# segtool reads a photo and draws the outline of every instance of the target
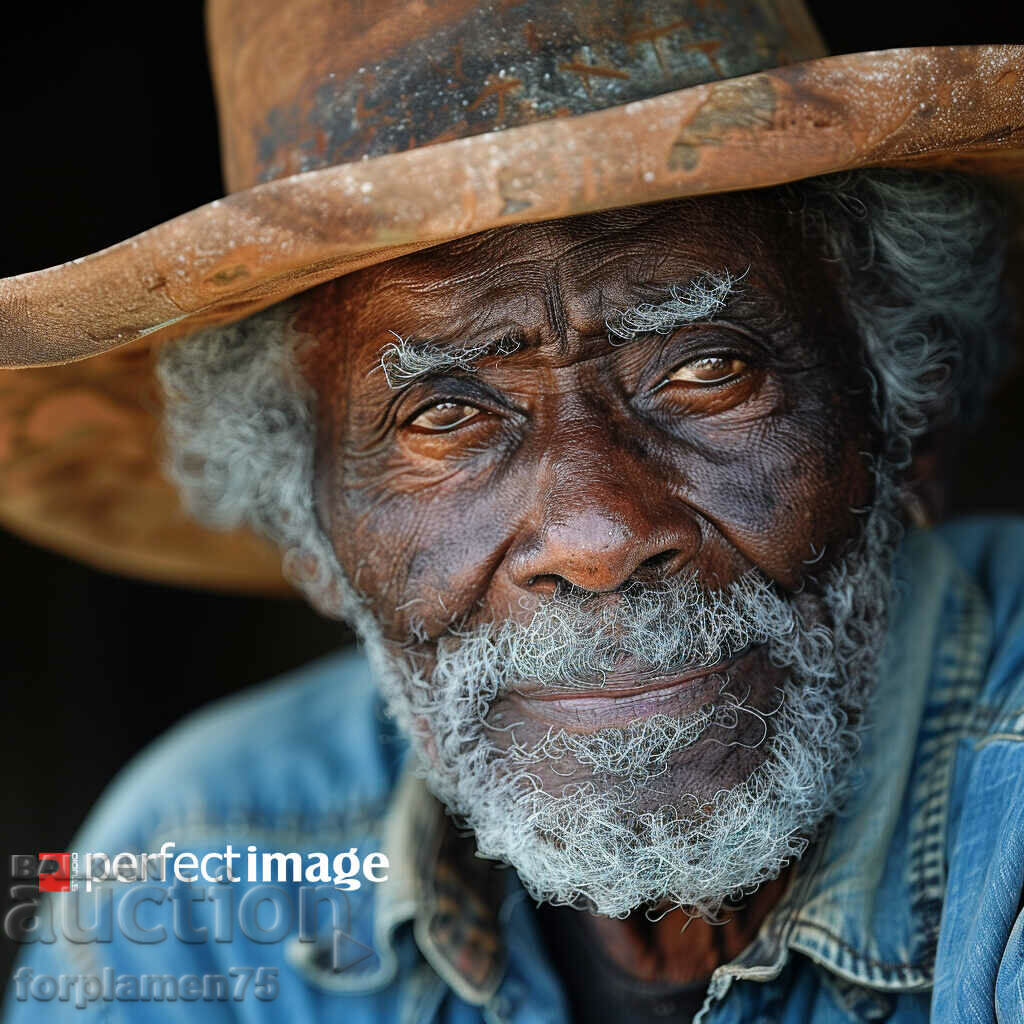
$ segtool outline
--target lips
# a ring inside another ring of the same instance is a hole
[[[636,674],[632,676],[626,674],[610,675],[606,678],[613,680],[613,685],[606,685],[590,690],[583,690],[575,688],[571,690],[553,690],[549,688],[528,690],[518,689],[517,693],[531,700],[552,701],[562,701],[566,699],[614,699],[654,692],[725,670],[737,659],[727,659],[710,666],[705,666],[669,676],[661,675],[653,677]],[[629,678],[638,679],[649,678],[647,683],[628,685]],[[621,685],[615,685],[621,679]]]
[[[678,716],[692,713],[717,696],[725,682],[729,671],[747,659],[757,648],[749,648],[736,657],[670,675],[653,676],[649,673],[623,673],[608,677],[604,686],[586,690],[571,690],[534,687],[518,689],[506,699],[517,711],[553,727],[574,731],[590,731],[601,728],[623,727],[636,720],[658,714]]]

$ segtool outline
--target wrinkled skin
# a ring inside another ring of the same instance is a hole
[[[429,660],[432,643],[455,621],[471,626],[515,616],[529,621],[531,602],[565,580],[591,591],[612,593],[628,582],[694,571],[708,587],[722,586],[756,566],[788,592],[814,588],[813,574],[833,562],[862,521],[851,511],[870,503],[871,483],[862,453],[876,447],[859,346],[837,300],[833,271],[771,197],[747,194],[668,203],[491,231],[343,277],[308,293],[298,326],[320,342],[306,354],[306,370],[319,395],[317,506],[341,564],[366,599],[391,644],[406,644],[415,626],[425,638],[416,648]],[[665,297],[666,286],[725,269],[743,278],[728,306],[711,321],[613,346],[604,321],[616,310]],[[476,373],[453,371],[392,391],[379,367],[391,330],[405,337],[472,344],[515,329],[523,343],[513,355],[484,359]],[[712,792],[743,780],[754,765],[746,749],[699,743],[673,767],[669,793]],[[755,652],[734,670],[765,708],[778,681]],[[495,704],[495,721],[512,711],[526,741],[548,728],[531,700]],[[730,373],[716,384],[669,377],[709,356]],[[645,973],[614,933],[607,943],[620,959]],[[547,774],[544,785],[555,790],[566,780]],[[701,928],[690,928],[686,942],[703,942]],[[680,957],[677,921],[670,959]]]

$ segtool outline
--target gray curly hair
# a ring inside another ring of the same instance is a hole
[[[961,175],[871,170],[812,179],[771,190],[819,241],[826,258],[839,262],[842,298],[862,340],[864,365],[871,381],[877,425],[884,440],[877,460],[891,469],[907,465],[915,440],[940,426],[967,426],[977,420],[1007,354],[1008,309],[1002,285],[1007,235],[1001,203],[978,181]],[[343,578],[314,509],[315,397],[296,366],[294,354],[302,338],[293,327],[295,300],[272,307],[232,326],[214,328],[164,347],[157,370],[167,397],[164,425],[167,447],[167,471],[178,486],[190,513],[210,526],[226,529],[248,524],[282,548],[285,573],[323,613],[352,621],[360,617],[358,602]]]

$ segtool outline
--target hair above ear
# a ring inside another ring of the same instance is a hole
[[[827,258],[838,263],[841,296],[859,333],[874,393],[875,415],[884,437],[884,457],[897,466],[909,466],[917,440],[939,429],[963,430],[976,424],[1008,360],[1013,312],[1004,281],[1009,221],[1004,205],[983,181],[961,174],[882,169],[869,169],[810,179],[781,187],[795,214],[803,218],[805,231],[819,239]]]

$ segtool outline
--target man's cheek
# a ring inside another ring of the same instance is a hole
[[[801,438],[798,444],[782,446],[755,461],[745,460],[716,466],[701,478],[692,500],[697,508],[749,560],[785,586],[797,586],[808,564],[816,560],[826,546],[834,546],[854,533],[859,521],[851,512],[855,496],[863,491],[857,472],[855,451],[851,463],[848,455],[815,448],[811,439]]]
[[[406,638],[420,634],[436,637],[469,612],[487,588],[489,568],[496,558],[492,540],[474,535],[469,526],[470,517],[457,509],[437,510],[431,517],[416,516],[412,521],[390,517],[385,522],[341,532],[336,546],[346,550],[343,562],[360,566],[357,585],[388,636]]]
[[[416,601],[410,608],[433,636],[446,629],[455,621],[479,615],[488,621],[505,616],[505,610],[493,607],[493,594],[504,556],[515,537],[516,523],[522,518],[519,508],[496,488],[488,493],[476,489],[458,488],[444,501],[433,501],[420,508],[410,501],[404,509],[413,541],[403,544],[403,561],[394,565],[394,571],[402,577],[401,592],[395,591],[396,609],[405,601]]]
[[[487,544],[472,544],[470,539],[439,531],[436,535],[421,537],[422,544],[406,552],[407,561],[395,571],[404,576],[402,587],[393,590],[390,596],[397,615],[409,626],[414,622],[431,637],[436,637],[470,614],[487,588],[493,553]],[[457,518],[444,517],[445,522],[458,522]]]

